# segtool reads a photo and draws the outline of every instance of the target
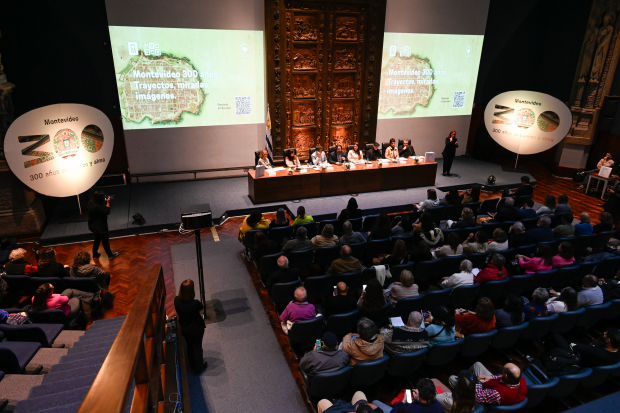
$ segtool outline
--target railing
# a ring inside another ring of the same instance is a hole
[[[167,411],[174,411],[175,403],[168,400],[169,394],[177,393],[175,357],[175,343],[164,344],[165,332],[165,305],[166,289],[161,265],[156,265],[150,271],[111,349],[77,413],[103,412],[108,413],[121,413],[126,405],[130,404],[132,413]],[[189,399],[182,342],[177,340],[185,412],[190,412]],[[132,400],[128,400],[132,387],[134,387]],[[181,332],[179,327],[177,334],[180,341]]]

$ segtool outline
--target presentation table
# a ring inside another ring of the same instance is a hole
[[[334,169],[323,172],[309,169],[304,172],[295,171],[290,176],[288,169],[271,175],[267,173],[263,176],[257,178],[255,169],[248,171],[248,188],[250,198],[256,203],[263,203],[308,198],[408,188],[424,186],[434,186],[438,163],[434,162],[415,164],[412,160],[405,163],[384,163],[379,169],[378,162],[374,161],[371,165],[355,165],[355,169],[346,170],[343,165],[331,165]]]
[[[616,175],[612,175],[609,177],[600,176],[598,172],[592,172],[588,181],[586,188],[586,195],[589,189],[590,183],[592,183],[592,179],[597,180],[596,191],[598,191],[600,181],[604,182],[603,190],[601,195],[601,199],[603,199],[606,192],[607,187],[609,183],[615,182],[615,181],[620,178]]]

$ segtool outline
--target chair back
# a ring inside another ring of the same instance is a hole
[[[537,224],[540,217],[536,217],[524,219],[521,221],[524,226],[526,231],[528,231],[537,227]]]
[[[324,220],[320,222],[319,223],[319,232],[317,233],[321,234],[323,230],[323,229],[327,224],[331,224],[334,228],[334,234],[340,237],[343,233],[342,223],[337,219],[330,219],[328,220]]]
[[[438,307],[443,306],[447,306],[450,296],[452,292],[452,288],[444,288],[443,290],[431,291],[427,292],[425,296],[424,305],[424,310],[435,311]]]
[[[580,265],[578,264],[558,268],[554,276],[550,279],[549,284],[555,291],[561,291],[565,287],[570,285],[574,279],[578,277],[580,269]]]
[[[441,217],[442,220],[449,220],[458,221],[461,215],[462,207],[460,204],[458,205],[448,205],[443,212],[442,216]]]
[[[538,340],[544,337],[549,331],[552,325],[556,322],[559,317],[558,313],[553,315],[545,317],[539,317],[533,318],[529,320],[529,326],[523,331],[522,338],[529,340]]]
[[[585,307],[586,312],[577,319],[576,326],[583,328],[588,328],[592,327],[597,324],[606,312],[610,310],[612,306],[612,302],[607,302],[602,304]]]
[[[333,396],[347,388],[350,379],[351,371],[351,366],[347,366],[339,370],[330,372],[319,373],[313,376],[310,380],[311,385],[309,389],[307,389],[310,396],[320,399]]]
[[[357,324],[359,313],[358,309],[350,312],[341,314],[335,314],[328,317],[326,326],[324,331],[332,332],[340,340],[347,334],[351,332],[355,332]]]
[[[527,290],[532,291],[540,287],[547,288],[549,284],[552,277],[554,277],[558,270],[554,269],[549,271],[541,271],[534,273],[532,278],[530,280]]]
[[[42,326],[34,324],[12,325],[4,324],[0,324],[0,330],[6,337],[8,341],[25,342],[37,342],[43,347],[48,348],[53,347],[51,343],[60,333],[65,326],[62,324],[49,324]],[[49,329],[52,339],[49,340],[43,328]]]
[[[469,255],[467,255],[466,259],[470,260],[472,263],[473,268],[476,268],[481,269],[485,267],[489,253],[473,253]]]
[[[471,202],[462,206],[463,208],[467,207],[471,209],[473,214],[474,219],[477,217],[479,209],[480,209],[481,203],[480,201],[475,201],[477,202]]]
[[[419,280],[428,280],[432,278],[437,274],[441,260],[439,259],[429,261],[424,261],[416,263],[413,273],[416,282]]]
[[[466,357],[476,357],[482,354],[486,351],[490,344],[492,340],[498,332],[498,330],[494,329],[489,332],[485,333],[473,334],[467,335],[464,339],[462,344],[460,348],[460,352],[461,356]]]
[[[433,221],[439,228],[439,224],[446,208],[445,206],[437,206],[435,207],[427,208],[425,212],[428,212],[431,216],[433,220]]]
[[[66,327],[70,327],[68,318],[63,311],[59,309],[48,309],[43,311],[34,311],[32,310],[28,311],[28,317],[30,321],[36,324],[61,324]]]
[[[467,256],[462,254],[462,255],[449,256],[445,257],[440,260],[438,272],[441,277],[448,277],[456,273],[460,273],[460,265],[463,260],[468,258]]]
[[[374,240],[368,241],[366,247],[365,255],[365,259],[370,259],[375,258],[382,254],[389,253],[390,239],[386,238],[387,239]]]
[[[524,195],[516,198],[514,206],[518,208],[521,208],[527,201],[532,199],[533,197],[533,195]]]
[[[62,278],[54,277],[29,277],[33,291],[36,291],[40,285],[47,283],[53,284],[55,293],[60,293],[68,288],[66,286]]]
[[[501,223],[500,224],[500,228],[505,231],[506,234],[508,234],[510,229],[517,221],[505,221]],[[490,233],[489,236],[491,235]]]
[[[359,315],[360,318],[365,317],[371,320],[376,324],[378,328],[380,328],[388,324],[389,321],[388,317],[389,313],[392,307],[391,303],[387,302],[380,308],[373,310],[367,310],[361,309]]]
[[[570,395],[577,387],[581,383],[585,383],[589,378],[592,375],[593,371],[591,368],[584,368],[578,373],[569,375],[559,376],[560,383],[549,391],[549,395],[556,398],[564,398]]]
[[[289,330],[288,335],[289,342],[302,343],[308,343],[313,342],[317,339],[321,338],[323,333],[323,327],[325,323],[325,318],[321,315],[311,319],[295,322]]]
[[[616,273],[618,265],[620,262],[620,257],[615,257],[605,258],[601,260],[599,264],[595,267],[594,274],[599,278],[606,278],[613,277]]]
[[[489,298],[492,301],[497,300],[503,293],[509,281],[509,277],[500,280],[494,281],[489,281],[482,284],[478,292],[478,298],[485,297]]]
[[[367,242],[364,241],[364,242],[349,244],[349,246],[351,249],[351,255],[361,261],[365,258],[364,257],[367,245]]]
[[[460,237],[461,243],[465,241],[468,237],[471,234],[475,234],[474,235],[481,230],[482,230],[482,226],[478,226],[474,227],[471,227],[459,229],[458,232]]]
[[[486,236],[492,237],[492,235],[495,229],[499,228],[501,223],[497,222],[485,222],[481,224],[481,229],[488,235]]]
[[[527,396],[524,400],[518,403],[511,405],[489,405],[491,404],[486,405],[486,413],[495,412],[518,411],[519,411],[525,407],[528,403],[528,399]]]
[[[307,292],[308,298],[317,298],[329,296],[333,294],[334,290],[332,275],[328,274],[326,275],[309,277],[304,280],[304,286]]]
[[[411,233],[411,235],[400,235],[392,236],[391,239],[391,247],[390,247],[392,250],[395,244],[397,240],[403,240],[408,248],[411,248],[413,244],[414,237]]]
[[[313,249],[307,249],[309,250],[296,251],[288,253],[287,258],[288,256],[289,262],[289,268],[305,269],[309,267],[312,263],[314,255]]]
[[[389,356],[385,355],[382,357],[375,360],[359,362],[352,366],[350,385],[356,387],[365,387],[373,385],[384,377],[389,361]]]
[[[493,199],[488,199],[482,202],[481,204],[477,215],[486,215],[489,213],[493,213],[497,212],[497,205],[500,200],[500,198],[491,198]]]
[[[34,293],[30,276],[24,275],[17,275],[3,274],[2,279],[7,282],[8,288],[8,292],[13,295],[18,296],[30,296]]]
[[[373,266],[369,268],[365,268],[362,272],[362,274],[361,281],[363,285],[367,284],[371,279],[376,278],[376,270]]]
[[[428,351],[426,361],[426,365],[431,366],[442,366],[447,364],[454,360],[458,354],[459,349],[463,342],[463,339],[458,339],[458,340],[451,342],[434,344]]]
[[[499,329],[497,334],[493,338],[490,345],[494,348],[499,349],[504,349],[513,347],[521,337],[525,329],[529,327],[529,322],[525,322],[519,325],[506,327]]]
[[[272,286],[271,297],[272,301],[277,304],[281,304],[286,305],[292,300],[294,300],[294,293],[296,289],[301,285],[301,281],[297,280],[286,283],[277,283]]]
[[[504,197],[500,199],[497,204],[496,207],[498,211],[503,208],[505,207],[505,203],[507,198],[513,198],[514,200],[514,197]]]
[[[392,283],[400,280],[400,276],[402,272],[402,271],[407,270],[412,272],[413,274],[413,271],[415,264],[414,262],[410,262],[406,264],[402,264],[391,266],[389,269],[392,276],[392,278],[388,281],[386,278],[386,282]]]
[[[265,229],[257,229],[253,230],[250,230],[246,232],[244,237],[243,240],[243,244],[247,250],[245,251],[249,251],[253,249],[255,245],[255,237],[256,233],[261,232],[265,233],[267,235],[269,230]]]
[[[93,293],[97,293],[100,289],[99,285],[92,278],[86,277],[66,277],[62,279],[68,289],[73,289],[81,291]]]
[[[527,274],[523,275],[517,275],[508,277],[508,282],[505,289],[504,294],[507,295],[513,294],[520,295],[525,291],[530,282],[530,280],[533,276],[533,274]]]
[[[357,271],[353,272],[350,272],[332,275],[332,282],[335,287],[339,282],[343,282],[347,284],[351,291],[361,287],[362,286],[361,281],[361,277],[362,271]]]
[[[550,215],[549,217],[551,218],[550,228],[554,228],[562,224],[562,219],[565,215],[569,220],[569,222],[573,222],[573,216],[572,211],[571,213]]]
[[[16,355],[11,349],[0,346],[0,370],[7,374],[19,374],[23,373]]]
[[[417,371],[421,366],[428,351],[428,348],[423,348],[412,352],[402,353],[398,353],[391,355],[387,369],[388,375],[395,377],[406,377]]]
[[[463,308],[468,306],[473,303],[476,299],[476,297],[480,284],[475,283],[471,285],[458,286],[453,289],[448,301],[449,306],[453,308]]]
[[[592,367],[593,372],[591,376],[585,381],[581,382],[582,385],[588,387],[597,387],[603,384],[611,374],[619,370],[620,370],[620,361],[614,364],[596,367]]]
[[[337,244],[333,246],[320,247],[315,250],[314,263],[322,267],[329,267],[333,261],[339,257],[341,247]]]
[[[558,377],[549,378],[541,371],[532,365],[526,368],[523,373],[523,377],[526,379],[528,402],[526,406],[527,408],[534,407],[541,403],[544,399],[549,391],[551,389],[558,385],[560,381]],[[540,373],[536,372],[540,371]]]
[[[605,320],[613,320],[620,316],[620,299],[615,299],[610,301],[611,305],[608,311],[604,312],[601,318]]]
[[[496,253],[502,255],[507,263],[515,259],[516,249],[514,248],[507,248],[509,249],[500,250],[487,253],[492,256],[492,255]]]
[[[573,245],[575,253],[581,253],[583,254],[590,245],[594,237],[594,233],[589,235],[584,235],[576,236]]]
[[[362,231],[363,219],[362,217],[358,217],[360,218],[355,218],[347,219],[352,225],[352,227],[353,231],[357,232]]]
[[[271,228],[269,232],[269,238],[280,248],[284,242],[284,238],[293,239],[293,227],[289,225],[289,226]]]
[[[583,262],[579,264],[579,272],[576,279],[572,280],[580,284],[585,276],[591,274],[593,274],[596,267],[600,262],[599,260],[595,260],[593,261]]]
[[[425,305],[425,295],[419,295],[421,296],[400,299],[396,304],[393,311],[394,316],[400,316],[405,324],[408,320],[409,314],[413,311],[421,311],[426,309]]]
[[[515,254],[518,255],[523,255],[531,258],[531,254],[535,253],[536,249],[536,244],[530,244],[532,245],[528,245],[517,247],[515,249]]]
[[[284,255],[281,251],[280,253],[262,256],[259,261],[258,270],[260,274],[272,274],[280,269],[277,262],[280,257]]]
[[[376,215],[370,215],[363,218],[363,224],[361,230],[363,232],[370,232],[376,221],[379,216],[379,214],[374,214]]]
[[[602,232],[595,234],[590,243],[590,246],[593,250],[598,249],[602,249],[606,247],[611,237],[614,235],[615,231],[604,231],[606,232]]]

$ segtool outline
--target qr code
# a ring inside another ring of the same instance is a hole
[[[460,108],[464,106],[465,95],[466,91],[455,91],[454,93],[453,108]]]
[[[249,96],[236,96],[235,99],[236,115],[251,115],[251,97]]]

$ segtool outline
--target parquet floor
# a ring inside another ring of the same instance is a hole
[[[193,241],[193,234],[184,235],[174,232],[119,238],[111,240],[112,250],[121,252],[118,258],[110,261],[104,255],[96,262],[112,275],[110,290],[114,295],[113,304],[102,313],[91,314],[91,319],[110,318],[128,314],[131,307],[149,269],[156,264],[162,264],[166,282],[167,294],[167,302],[166,306],[168,314],[174,313],[173,301],[175,293],[172,269],[170,246]],[[538,203],[543,203],[545,195],[551,194],[557,197],[561,194],[568,194],[570,203],[577,216],[582,211],[589,211],[594,221],[598,222],[597,218],[602,209],[595,205],[601,201],[593,196],[587,196],[577,189],[576,182],[553,177],[541,163],[529,162],[526,166],[538,182],[534,198]],[[281,348],[289,364],[291,371],[303,394],[303,382],[297,371],[298,363],[289,348],[286,337],[282,332],[275,309],[260,281],[254,264],[246,263],[249,275],[252,279]],[[93,244],[89,242],[55,246],[59,262],[71,265],[74,255],[81,250],[91,250]],[[243,218],[233,218],[217,228],[219,238],[236,237]],[[204,242],[212,242],[213,237],[210,230],[203,230],[201,234]],[[26,244],[29,253],[28,260],[34,262],[34,254],[29,251],[33,244]],[[494,193],[483,192],[482,199],[499,196]],[[231,254],[239,253],[242,249],[241,244],[236,252],[231,250]],[[275,214],[265,215],[271,219]]]

